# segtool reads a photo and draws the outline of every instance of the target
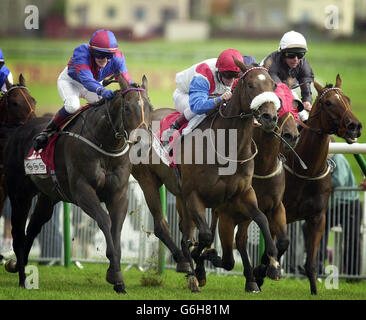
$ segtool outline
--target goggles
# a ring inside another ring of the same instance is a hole
[[[92,56],[98,59],[102,59],[107,58],[108,60],[112,58],[113,57],[113,53],[99,52],[94,51],[93,53],[92,51]]]
[[[224,71],[219,73],[222,75],[220,76],[226,79],[229,79],[238,78],[239,74],[239,72],[231,71]]]
[[[296,56],[298,59],[302,59],[305,55],[305,52],[285,52],[284,55],[285,58],[294,59]]]

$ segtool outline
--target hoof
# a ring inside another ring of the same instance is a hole
[[[196,277],[192,275],[189,275],[188,278],[188,287],[191,291],[195,293],[200,292],[199,286],[197,285],[199,285],[198,281]]]
[[[255,293],[257,293],[261,291],[256,282],[246,282],[245,289],[246,292]]]
[[[266,271],[267,267],[263,264],[261,264],[259,265],[253,269],[253,274],[256,279],[261,279],[265,278],[266,274]]]
[[[111,272],[108,268],[106,275],[106,281],[109,283],[114,285],[114,284],[118,285],[117,284],[123,283],[123,279],[121,271],[116,271],[118,272],[112,271]]]
[[[202,287],[206,285],[206,273],[204,269],[200,270],[195,269],[197,270],[195,270],[196,275],[199,285],[199,287]]]
[[[278,262],[276,266],[271,264],[267,267],[266,275],[271,279],[274,280],[280,280],[282,276],[281,273],[281,268]]]
[[[177,264],[176,268],[176,272],[183,273],[187,273],[192,272],[190,265],[188,262],[181,262]]]
[[[206,285],[206,278],[204,279],[200,279],[199,282],[199,287],[202,287]]]
[[[17,260],[12,259],[8,259],[10,260],[6,261],[5,266],[6,271],[11,273],[15,273],[17,272],[16,261]]]
[[[115,284],[114,287],[114,291],[119,294],[126,294],[125,287],[124,289],[124,284],[122,283],[117,283],[119,284]]]

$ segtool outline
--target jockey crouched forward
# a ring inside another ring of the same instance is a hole
[[[173,94],[173,98],[176,109],[180,114],[173,124],[164,134],[163,140],[167,143],[167,138],[169,138],[174,131],[179,129],[196,115],[205,113],[214,108],[222,102],[230,100],[232,96],[232,87],[241,72],[240,68],[234,62],[233,57],[244,63],[243,57],[236,49],[226,49],[216,58],[208,59],[192,66],[191,67],[176,74],[176,80],[177,88]],[[254,58],[248,56],[248,64],[255,62]]]
[[[113,91],[105,88],[101,83],[106,77],[119,72],[130,85],[132,82],[128,72],[125,59],[122,53],[118,49],[117,41],[113,33],[108,30],[100,29],[93,34],[89,42],[81,45],[74,49],[73,55],[70,60],[67,66],[61,73],[58,78],[57,85],[59,94],[64,102],[64,105],[55,115],[44,130],[34,138],[33,146],[36,152],[45,147],[50,136],[55,133],[64,122],[81,107],[79,98],[84,98],[90,103],[95,103],[102,98],[107,99],[112,99],[114,95]]]
[[[0,50],[0,91],[3,93],[7,91],[6,82],[7,79],[12,86],[13,83],[13,78],[12,74],[9,69],[5,66],[5,61],[3,53],[1,49]]]

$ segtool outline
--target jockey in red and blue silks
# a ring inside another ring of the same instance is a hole
[[[233,57],[243,63],[243,57],[236,49],[227,49],[222,52],[219,57],[206,60],[176,74],[176,80],[177,88],[173,94],[174,103],[176,108],[181,114],[171,126],[171,129],[178,130],[184,124],[198,114],[202,114],[214,108],[223,100],[230,100],[232,95],[231,90],[235,80],[238,77],[241,70],[234,62]],[[214,98],[211,96],[217,96]]]
[[[10,84],[13,84],[13,78],[12,74],[9,69],[5,66],[5,61],[3,53],[1,49],[0,50],[0,91],[2,92],[6,92],[7,90],[6,84],[5,81],[8,80]]]
[[[80,109],[80,98],[84,98],[90,103],[94,103],[98,101],[102,98],[107,99],[112,99],[114,95],[113,91],[105,88],[101,83],[105,78],[116,73],[121,73],[125,80],[131,85],[132,81],[128,72],[125,59],[122,53],[118,48],[117,40],[112,32],[104,29],[100,29],[93,34],[88,44],[83,44],[74,49],[73,55],[70,59],[67,67],[63,70],[59,76],[57,84],[58,90],[61,97],[64,102],[64,106],[59,110],[47,126],[34,140],[34,149],[37,151],[42,148],[47,144],[49,136],[53,134],[65,120],[78,110]]]

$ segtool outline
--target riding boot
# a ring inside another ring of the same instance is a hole
[[[179,130],[182,126],[188,122],[188,121],[185,116],[184,113],[183,113],[178,116],[178,117],[170,126],[164,133],[164,137],[166,137],[169,139],[163,139],[163,146],[165,146],[169,145],[170,138],[176,130]]]
[[[64,107],[57,112],[47,125],[45,129],[34,138],[33,145],[35,151],[37,151],[44,148],[47,144],[50,137],[59,130],[60,126],[72,115],[66,111]]]

